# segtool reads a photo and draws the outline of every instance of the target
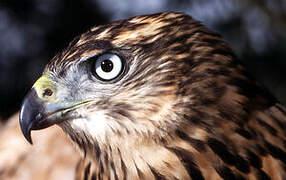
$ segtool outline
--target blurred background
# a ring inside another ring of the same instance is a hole
[[[23,98],[34,82],[40,75],[45,65],[56,53],[60,51],[76,36],[84,32],[93,26],[138,15],[166,11],[177,11],[186,13],[192,16],[213,30],[221,34],[224,39],[231,44],[239,58],[249,70],[251,74],[264,83],[276,96],[282,103],[286,104],[286,82],[284,78],[286,74],[286,0],[172,0],[82,0],[78,1],[62,0],[0,0],[0,117],[6,119],[14,113],[19,110],[20,105]]]

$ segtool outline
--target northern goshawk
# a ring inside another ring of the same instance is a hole
[[[27,140],[32,143],[30,131],[46,128],[55,124],[59,125],[79,148],[83,158],[77,169],[77,179],[148,179],[192,179],[196,180],[209,179],[285,179],[286,159],[286,108],[248,74],[244,67],[238,62],[231,48],[218,35],[187,15],[176,13],[161,13],[141,16],[96,27],[74,39],[66,49],[53,58],[24,100],[20,116],[21,129]]]

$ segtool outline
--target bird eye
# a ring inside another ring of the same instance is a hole
[[[120,57],[114,54],[104,54],[100,56],[99,56],[96,61],[95,64],[95,72],[96,76],[100,78],[101,80],[108,81],[113,79],[119,76],[121,73],[123,69],[123,63]]]

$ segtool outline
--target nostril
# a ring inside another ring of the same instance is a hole
[[[53,92],[51,89],[48,88],[44,90],[43,95],[44,97],[48,96],[52,96]]]

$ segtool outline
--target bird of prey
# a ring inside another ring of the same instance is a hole
[[[132,180],[141,179],[195,180],[212,179],[286,179],[286,108],[261,85],[250,76],[244,67],[240,64],[231,48],[216,34],[188,15],[177,13],[159,13],[155,14],[139,16],[96,27],[74,39],[66,49],[53,58],[25,98],[21,107],[20,120],[21,129],[26,139],[32,144],[31,130],[39,130],[56,124],[62,128],[79,149],[83,159],[77,167],[77,179],[128,179]]]

